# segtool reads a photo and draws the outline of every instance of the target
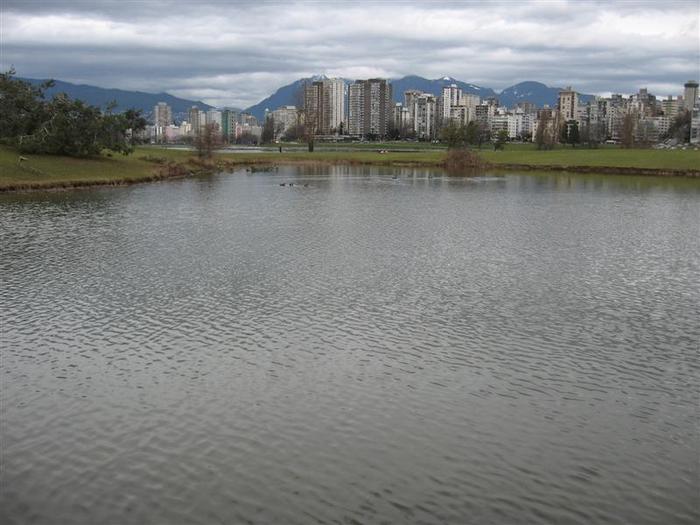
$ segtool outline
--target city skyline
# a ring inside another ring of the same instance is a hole
[[[535,80],[556,87],[575,85],[580,92],[604,95],[614,92],[634,93],[641,85],[660,95],[676,93],[677,85],[697,76],[699,11],[691,1],[670,3],[632,2],[612,6],[601,2],[493,2],[486,7],[474,2],[443,2],[420,6],[399,2],[374,1],[361,4],[327,4],[322,2],[242,4],[232,6],[215,0],[194,6],[184,2],[162,1],[85,2],[81,0],[47,2],[4,0],[2,4],[3,70],[14,66],[22,77],[56,77],[71,82],[151,92],[165,90],[177,96],[201,100],[212,105],[248,107],[282,85],[315,74],[348,78],[398,78],[411,73],[433,79],[449,76],[499,91],[522,80]]]
[[[682,96],[659,99],[645,88],[628,97],[618,94],[607,97],[595,97],[584,101],[582,96],[570,86],[559,90],[556,104],[540,106],[524,99],[510,105],[501,105],[495,96],[482,97],[465,92],[456,84],[445,85],[438,96],[416,89],[404,90],[402,102],[394,102],[392,84],[385,79],[357,80],[347,86],[347,95],[342,79],[324,79],[305,84],[299,108],[288,104],[265,112],[264,123],[261,127],[255,116],[242,111],[225,110],[236,125],[222,126],[221,111],[214,109],[206,111],[206,121],[200,121],[197,105],[190,108],[190,122],[174,123],[169,105],[160,102],[154,107],[152,123],[146,135],[156,142],[171,142],[199,136],[205,128],[225,142],[253,141],[267,143],[280,140],[293,141],[301,139],[309,142],[309,151],[313,151],[314,138],[335,140],[339,138],[448,140],[451,134],[460,133],[465,140],[481,142],[486,139],[537,141],[538,147],[550,147],[559,142],[574,144],[581,142],[581,135],[590,146],[604,141],[629,147],[636,143],[649,145],[667,139],[686,140],[697,145],[699,134],[698,81],[685,82]],[[690,133],[684,138],[677,130],[684,126],[685,121]],[[164,113],[171,119],[168,123],[161,118]]]

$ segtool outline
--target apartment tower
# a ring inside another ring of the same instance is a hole
[[[335,134],[344,132],[346,127],[345,120],[345,83],[341,78],[319,80],[305,86],[304,93],[304,106],[306,110],[306,118],[311,120],[315,128],[314,133],[324,135]]]
[[[392,88],[390,83],[385,79],[370,79],[366,80],[358,80],[351,84],[349,90],[349,111],[348,118],[350,135],[385,137],[391,126],[393,113]]]

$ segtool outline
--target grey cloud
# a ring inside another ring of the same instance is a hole
[[[202,99],[213,104],[250,105],[293,79],[319,73],[397,76],[417,74],[433,78],[446,75],[499,90],[521,80],[538,80],[551,85],[571,84],[584,92],[631,92],[643,86],[680,86],[688,78],[700,76],[698,32],[700,12],[687,2],[658,3],[638,1],[615,4],[604,2],[497,2],[484,5],[474,2],[404,2],[374,1],[363,4],[312,2],[284,3],[178,2],[173,0],[65,1],[4,0],[2,17],[3,51],[0,65],[4,70],[13,64],[22,76],[51,77],[109,87],[169,92]]]

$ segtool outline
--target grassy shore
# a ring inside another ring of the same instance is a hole
[[[191,151],[150,147],[138,148],[133,155],[85,159],[40,155],[27,155],[27,160],[20,162],[18,152],[6,147],[0,147],[0,191],[53,188],[65,188],[104,184],[127,184],[137,182],[153,181],[199,173],[230,169],[242,165],[265,164],[306,164],[310,163],[355,164],[438,167],[444,162],[446,151],[428,148],[418,151],[394,151],[387,153],[379,153],[387,144],[372,149],[360,148],[350,151],[332,151],[321,148],[312,153],[298,151],[281,153],[274,151],[216,154],[212,162],[205,164],[198,162]],[[589,149],[581,148],[565,148],[548,151],[539,151],[528,145],[508,145],[504,151],[481,150],[480,155],[493,168],[552,170],[653,175],[674,175],[700,177],[700,151],[678,150],[672,151],[643,149],[629,150],[614,148]]]
[[[547,151],[540,151],[529,145],[526,147],[507,147],[502,151],[484,151],[482,155],[486,161],[496,164],[519,164],[537,167],[548,166],[614,167],[669,170],[700,170],[700,151],[686,150],[623,149],[619,148],[603,148],[599,149],[577,148],[564,148]]]

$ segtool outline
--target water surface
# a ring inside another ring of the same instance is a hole
[[[698,359],[700,332],[700,182],[691,180],[546,174],[454,178],[439,171],[373,168],[285,168],[275,173],[245,173],[127,187],[0,196],[1,452],[0,522],[5,523],[75,524],[296,523],[695,523],[699,520]]]

